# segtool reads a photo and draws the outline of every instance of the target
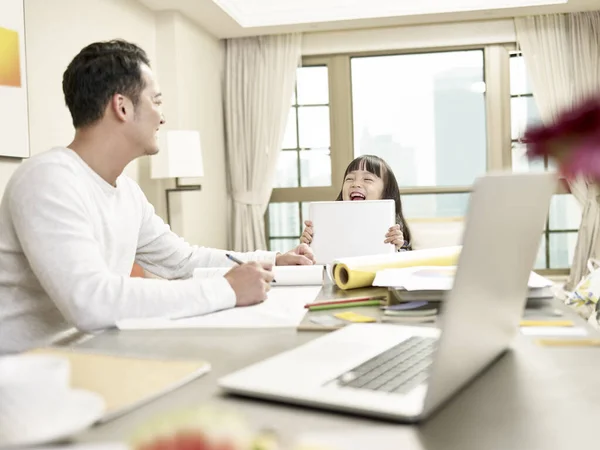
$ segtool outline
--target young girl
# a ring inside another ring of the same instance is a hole
[[[396,218],[396,224],[390,228],[385,236],[384,243],[393,243],[398,251],[411,250],[411,234],[403,216],[399,188],[395,177],[389,165],[382,159],[373,155],[362,155],[353,160],[346,169],[341,190],[336,201],[349,201],[372,200],[391,199],[395,200]],[[310,245],[314,233],[312,221],[307,220],[300,241]]]

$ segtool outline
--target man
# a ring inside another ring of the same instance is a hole
[[[126,165],[138,157],[158,153],[157,132],[165,121],[161,112],[161,94],[144,51],[135,45],[122,41],[93,43],[82,50],[69,65],[63,76],[63,90],[76,132],[72,143],[36,156],[21,165],[8,183],[0,208],[0,353],[18,351],[34,346],[47,344],[73,327],[88,332],[113,326],[120,319],[163,316],[179,317],[202,314],[236,306],[252,305],[264,300],[272,278],[271,265],[313,264],[312,252],[305,244],[284,255],[261,251],[235,255],[248,263],[234,267],[223,277],[207,280],[192,279],[194,267],[233,266],[221,250],[192,247],[172,232],[157,215],[137,184],[122,173]],[[165,279],[129,278],[134,260],[149,271]]]

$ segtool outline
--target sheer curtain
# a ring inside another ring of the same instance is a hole
[[[600,94],[600,11],[580,13],[538,16],[515,19],[518,44],[521,48],[532,84],[533,92],[542,120],[547,123],[552,122],[561,109],[577,103],[595,93]],[[598,235],[600,228],[600,209],[598,201],[599,190],[597,185],[589,183],[582,179],[577,179],[570,183],[571,191],[582,207],[583,214],[570,275],[566,288],[571,290],[587,272],[587,262],[589,258],[596,258],[600,256],[600,241]]]
[[[301,60],[301,35],[297,34],[231,39],[226,40],[225,109],[227,160],[230,192],[233,201],[232,246],[235,251],[251,251],[266,248],[264,216],[272,190],[277,160],[281,147],[296,77],[296,69]]]

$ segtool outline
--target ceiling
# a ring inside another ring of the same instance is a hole
[[[387,13],[382,9],[380,15],[387,17],[373,17],[372,9],[360,13],[357,9],[351,14],[346,14],[349,20],[332,20],[333,16],[325,14],[318,17],[314,14],[306,14],[300,19],[304,23],[295,23],[281,24],[291,21],[288,16],[273,14],[272,5],[280,4],[284,0],[254,1],[253,6],[267,8],[271,5],[269,9],[251,11],[248,7],[242,7],[251,0],[218,0],[247,26],[242,26],[213,0],[137,0],[154,11],[178,11],[218,38],[224,38],[295,32],[311,32],[356,29],[462,21],[499,19],[525,15],[583,11],[600,9],[599,0],[570,0],[566,3],[541,6],[499,8],[483,10],[476,10],[465,8],[461,11],[450,12],[442,10],[440,6],[428,14],[419,13],[411,7],[419,3],[413,0],[406,0],[405,8],[390,9],[388,6],[401,4],[401,0],[384,1],[380,0],[356,0],[352,3],[363,3],[368,1],[370,5],[387,3]],[[316,0],[301,0],[296,2],[296,11],[315,12],[317,8],[306,8]],[[513,4],[518,2],[506,0],[498,3]],[[462,0],[463,4],[475,4],[474,1]],[[343,2],[329,0],[335,5]],[[390,15],[390,11],[395,12],[402,15]],[[541,0],[530,0],[530,4],[536,2]],[[319,5],[327,0],[318,0]],[[259,26],[263,23],[270,23],[266,26]],[[264,14],[269,10],[270,16]],[[439,1],[434,3],[442,5]]]

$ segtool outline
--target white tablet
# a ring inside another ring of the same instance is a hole
[[[309,204],[309,219],[313,222],[314,232],[313,240],[311,244],[317,264],[329,264],[337,259],[349,257],[391,253],[395,253],[395,244],[384,244],[385,236],[391,226],[395,225],[395,205],[394,200],[378,200],[374,201],[343,201],[313,202]]]

